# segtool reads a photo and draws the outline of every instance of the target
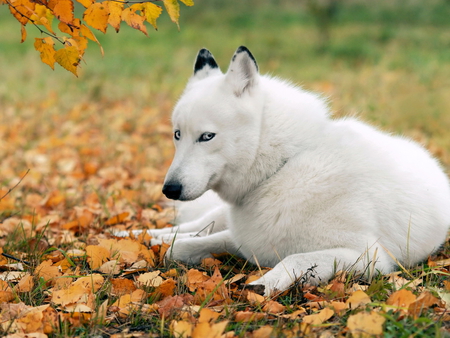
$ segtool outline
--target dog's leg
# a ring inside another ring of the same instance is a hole
[[[308,277],[306,282],[314,284],[327,281],[332,277],[335,272],[345,269],[356,271],[372,273],[376,270],[385,273],[390,272],[394,266],[393,262],[385,252],[377,249],[372,248],[363,254],[356,250],[345,248],[336,248],[325,250],[291,255],[286,257],[271,270],[259,279],[249,284],[252,285],[263,285],[265,290],[265,295],[268,296],[277,291],[284,291],[297,280],[303,276]]]
[[[188,263],[195,264],[199,264],[203,258],[211,257],[211,253],[219,253],[228,252],[232,254],[238,254],[238,249],[232,238],[229,230],[225,230],[205,237],[197,237],[178,239],[177,238],[173,241],[171,247],[167,250],[166,259],[171,260],[177,260]]]
[[[154,239],[152,241],[152,245],[161,244],[163,241],[167,243],[172,241],[174,237],[180,238],[184,237],[203,236],[221,231],[227,228],[227,216],[229,209],[228,205],[223,204],[223,205],[216,207],[198,219],[190,222],[183,223],[177,226],[159,229],[146,230]],[[125,237],[129,235],[129,231],[118,231],[113,234],[120,237]],[[133,230],[133,234],[136,236],[142,233],[142,230]]]

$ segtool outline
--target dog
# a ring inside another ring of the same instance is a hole
[[[225,74],[221,72],[212,54],[206,49],[201,49],[195,61],[194,73],[174,109],[172,119],[176,152],[164,182],[163,193],[170,199],[181,201],[196,201],[197,207],[203,204],[212,208],[198,218],[171,228],[150,231],[153,237],[152,243],[171,242],[170,259],[196,264],[213,253],[230,252],[260,266],[274,268],[251,285],[263,285],[266,296],[285,289],[314,267],[310,282],[317,283],[331,279],[338,268],[369,273],[390,273],[398,264],[409,266],[419,263],[441,246],[445,240],[450,222],[450,185],[447,177],[437,161],[423,148],[409,139],[384,133],[354,118],[332,119],[325,100],[319,96],[279,79],[259,74],[258,66],[251,52],[242,45],[237,49]]]

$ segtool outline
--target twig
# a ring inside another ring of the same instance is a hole
[[[35,22],[35,21],[18,10],[10,1],[11,0],[5,0],[7,4],[23,17],[27,19],[30,22],[39,30],[41,34],[45,34],[55,39],[64,45],[65,44],[63,40],[62,40],[57,36],[40,28]]]
[[[12,190],[16,188],[22,181],[29,172],[30,170],[29,168],[26,173],[22,176],[18,183],[8,190],[0,199],[1,202],[3,199],[4,198],[9,194],[10,194]]]
[[[27,261],[21,259],[5,253],[2,253],[2,257],[3,256],[10,259],[20,262],[27,265],[31,265],[31,263]]]

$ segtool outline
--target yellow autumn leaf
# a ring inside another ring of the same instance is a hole
[[[129,26],[142,32],[146,35],[147,35],[147,30],[145,24],[144,25],[145,17],[140,15],[139,15],[135,12],[135,8],[131,8],[134,6],[131,6],[131,7],[124,9],[122,13],[122,20],[126,22]]]
[[[99,30],[104,33],[106,33],[109,15],[109,6],[102,3],[94,3],[86,9],[83,15],[83,18],[88,25],[94,28]]]
[[[359,290],[357,290],[350,296],[346,302],[346,303],[351,309],[355,309],[358,307],[363,306],[371,302],[371,300],[369,296],[363,291]]]
[[[194,5],[194,1],[192,0],[179,0],[182,2],[187,6],[192,6]]]
[[[95,36],[92,32],[86,25],[82,24],[80,30],[83,36],[84,36],[92,41],[99,43],[98,39]]]
[[[164,5],[172,21],[178,24],[179,14],[179,8],[180,10],[179,4],[177,0],[164,0]]]
[[[349,316],[347,323],[348,328],[352,334],[353,337],[363,338],[368,337],[372,337],[375,335],[381,335],[383,332],[383,325],[386,319],[381,315],[373,311],[371,312],[361,312],[354,315]]]
[[[159,17],[162,12],[162,8],[152,3],[147,2],[142,4],[142,10],[144,14],[147,21],[148,22],[157,30],[157,26],[156,19]]]
[[[107,5],[109,9],[109,13],[108,22],[116,31],[117,32],[119,32],[120,28],[120,24],[122,20],[122,14],[124,6],[124,4],[120,2],[112,1],[105,1],[103,4]]]
[[[38,4],[36,4],[35,8],[34,13],[30,18],[35,24],[39,25],[43,25],[50,33],[54,34],[54,32],[52,28],[52,23],[54,16],[51,10],[45,6]]]
[[[62,67],[71,72],[78,77],[77,72],[77,67],[80,61],[80,55],[78,49],[74,46],[67,46],[66,44],[65,48],[59,49],[59,50],[55,52],[55,58],[56,62],[62,66]]]

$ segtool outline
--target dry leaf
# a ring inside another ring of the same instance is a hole
[[[415,301],[417,297],[410,291],[405,289],[401,289],[401,290],[395,292],[390,296],[386,302],[387,305],[390,305],[405,313],[409,310],[408,309],[409,305]]]
[[[351,309],[355,309],[361,306],[365,306],[367,304],[371,302],[371,300],[369,296],[363,291],[359,290],[357,290],[347,299],[346,303]]]
[[[109,15],[109,6],[106,4],[97,2],[90,5],[85,11],[83,15],[83,18],[88,25],[104,33],[106,33],[108,23]],[[89,36],[85,35],[86,37],[93,36],[88,34]],[[93,40],[96,41],[95,37]]]
[[[348,328],[352,334],[353,337],[363,338],[368,337],[372,337],[375,335],[383,335],[383,325],[386,319],[381,315],[373,311],[371,312],[361,312],[354,315],[349,316],[347,323]]]
[[[278,314],[282,313],[286,310],[286,306],[283,305],[275,301],[273,301],[271,300],[267,302],[262,309],[265,313],[266,312],[273,314]]]
[[[199,313],[199,317],[198,321],[201,323],[206,322],[206,323],[210,322],[214,322],[220,315],[220,314],[208,308],[202,308]]]
[[[235,313],[235,317],[234,317],[236,322],[248,322],[260,320],[266,317],[266,314],[264,313],[259,313],[248,311],[238,311]]]
[[[307,324],[314,325],[319,325],[323,323],[329,319],[334,315],[334,311],[329,308],[325,308],[315,314],[310,315],[303,317],[303,318],[302,322]]]

